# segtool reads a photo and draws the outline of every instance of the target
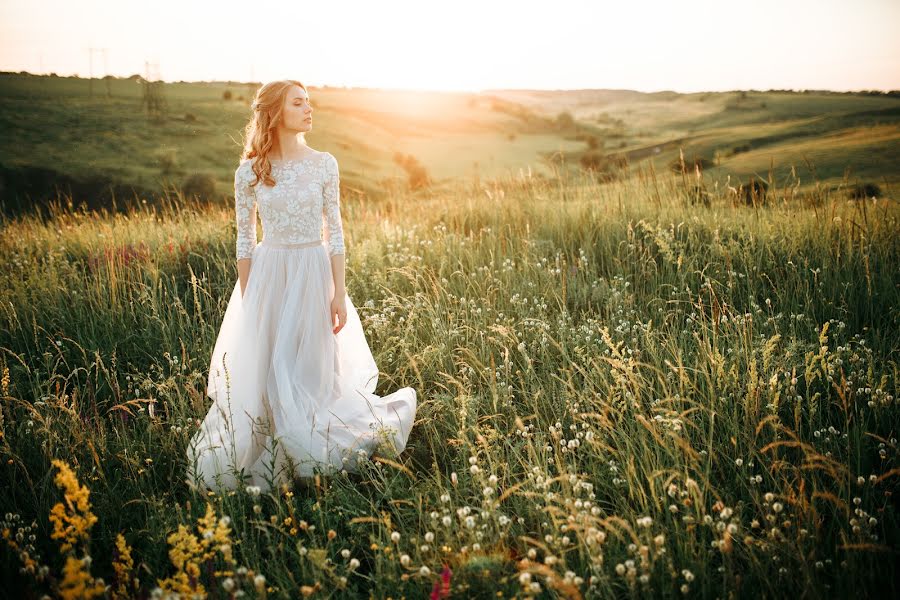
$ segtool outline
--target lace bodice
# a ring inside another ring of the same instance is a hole
[[[309,157],[272,164],[272,175],[277,185],[270,187],[261,181],[253,186],[249,185],[257,178],[252,169],[252,159],[243,159],[235,172],[235,212],[237,228],[236,253],[237,259],[250,257],[256,245],[256,223],[257,207],[262,220],[263,238],[280,243],[300,243],[324,239],[330,256],[345,253],[342,224],[340,212],[339,172],[337,160],[329,152],[318,152]],[[323,234],[323,216],[326,225]]]

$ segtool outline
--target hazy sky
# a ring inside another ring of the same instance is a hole
[[[88,76],[90,48],[107,48],[105,66],[102,53],[94,51],[93,76],[143,74],[145,61],[158,64],[162,80],[260,80],[295,78],[309,85],[465,90],[493,88],[675,90],[680,92],[775,88],[847,90],[900,88],[900,0],[652,0],[560,0],[537,2],[529,0],[397,0],[217,1],[161,0],[138,2],[131,0],[0,0],[0,70]]]

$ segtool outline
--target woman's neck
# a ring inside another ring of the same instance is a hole
[[[309,153],[310,150],[302,136],[295,133],[287,133],[283,134],[279,133],[277,137],[277,142],[276,146],[270,153],[275,160],[286,160],[301,157]]]

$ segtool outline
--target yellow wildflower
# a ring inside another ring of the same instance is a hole
[[[63,540],[60,548],[62,552],[69,552],[79,542],[86,543],[89,539],[89,529],[96,523],[97,518],[91,511],[88,488],[80,485],[73,471],[64,461],[54,459],[51,463],[59,469],[55,479],[56,484],[64,491],[65,504],[60,502],[52,507],[49,519],[54,528],[50,538]]]
[[[232,558],[230,519],[226,516],[218,519],[212,505],[207,503],[206,514],[198,519],[199,537],[184,525],[179,525],[178,530],[169,535],[167,540],[170,545],[169,557],[177,572],[167,579],[158,581],[159,586],[165,591],[177,593],[182,596],[191,597],[197,594],[204,596],[206,592],[200,581],[201,570],[200,565],[215,557],[216,553],[220,552],[227,563],[232,564],[236,561]]]
[[[78,600],[94,598],[103,595],[105,588],[103,584],[92,577],[84,568],[84,561],[69,555],[63,568],[63,579],[60,585],[59,592],[59,596],[64,600]]]
[[[117,599],[123,599],[131,597],[131,584],[132,578],[131,573],[133,569],[133,560],[131,556],[131,550],[122,534],[118,534],[116,540],[116,556],[113,562],[113,567],[115,574],[116,585],[112,590],[112,598]]]

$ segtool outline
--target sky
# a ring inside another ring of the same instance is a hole
[[[617,0],[512,0],[313,0],[285,2],[258,0],[157,0],[148,3],[131,0],[0,0],[0,70],[87,76],[147,74],[147,62],[163,81],[300,79],[305,85],[465,91],[506,88],[527,89],[620,89],[688,92],[745,89],[828,89],[833,90],[900,89],[900,0]]]

